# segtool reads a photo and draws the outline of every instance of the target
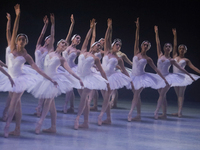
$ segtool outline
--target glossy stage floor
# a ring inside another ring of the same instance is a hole
[[[57,134],[52,134],[42,133],[37,136],[34,132],[35,126],[38,119],[34,114],[37,101],[34,97],[29,94],[25,93],[22,98],[22,113],[23,113],[21,125],[21,135],[18,137],[9,136],[8,138],[3,138],[3,130],[6,122],[0,122],[0,150],[61,150],[65,149],[76,150],[80,149],[81,150],[126,150],[130,149],[135,150],[188,150],[200,150],[200,115],[199,102],[185,102],[184,107],[184,114],[182,118],[173,117],[169,114],[176,112],[177,109],[176,102],[168,103],[168,116],[166,120],[154,120],[153,115],[156,104],[156,100],[148,101],[143,100],[142,107],[142,120],[139,122],[127,122],[127,116],[132,101],[120,99],[118,102],[118,109],[112,109],[112,124],[99,126],[97,124],[97,117],[100,111],[95,112],[90,112],[89,129],[84,129],[74,130],[73,126],[76,113],[71,114],[62,114],[62,107],[65,95],[62,95],[56,98],[57,116]],[[2,114],[3,109],[7,95],[7,93],[0,93],[0,114]],[[45,120],[42,128],[48,128],[50,125],[50,117],[49,115]],[[79,103],[79,98],[77,95],[75,102],[75,112],[77,112],[77,108]],[[14,122],[10,125],[10,130],[14,130]],[[100,99],[98,109],[100,110],[102,99]],[[82,122],[83,118],[79,120]]]

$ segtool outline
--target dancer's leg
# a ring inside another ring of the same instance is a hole
[[[35,131],[36,134],[39,134],[40,132],[41,127],[44,120],[46,116],[49,111],[51,103],[53,99],[54,98],[50,99],[45,99],[42,113],[40,118],[37,124]]]
[[[132,102],[131,108],[128,115],[128,121],[132,121],[132,114],[134,109],[137,105],[140,107],[140,105],[138,105],[139,99],[140,101],[140,93],[142,92],[143,88],[141,88],[139,89],[134,91],[134,94]],[[139,110],[141,108],[136,108]]]
[[[7,113],[10,103],[12,95],[10,91],[6,100],[6,104],[4,109],[3,112],[2,120],[5,121],[6,121],[7,117]]]
[[[97,90],[94,90],[94,94],[92,98],[93,98],[93,105],[94,103],[93,107],[90,108],[91,111],[97,111],[99,109],[97,107],[99,95]]]
[[[44,99],[38,99],[38,105],[35,110],[36,110],[36,113],[35,113],[39,118],[41,115],[42,108],[44,101]]]
[[[80,104],[79,104],[77,116],[75,120],[74,129],[78,129],[79,127],[79,119],[85,108],[86,102],[89,94],[91,90],[86,88],[84,88],[81,93]]]
[[[116,88],[112,93],[111,96],[111,108],[116,108],[117,106],[118,92]]]
[[[9,131],[9,127],[14,115],[16,112],[16,110],[18,110],[17,113],[18,111],[17,116],[18,117],[16,120],[16,124],[17,125],[20,127],[20,125],[19,126],[18,123],[20,124],[21,123],[21,121],[20,117],[19,116],[19,111],[20,113],[19,109],[17,109],[21,103],[18,102],[21,100],[21,95],[22,97],[23,92],[20,93],[12,93],[12,95],[10,103],[8,110],[8,115],[6,123],[4,130],[4,137],[8,137]],[[20,120],[18,120],[17,119],[20,119]]]
[[[55,101],[54,98],[51,102],[49,112],[50,110],[51,120],[51,127],[47,129],[44,129],[41,131],[51,133],[56,133],[56,123],[57,113],[55,105]]]
[[[170,87],[171,86],[165,86],[165,87],[158,90],[159,94],[159,99],[158,97],[157,105],[156,109],[154,113],[154,118],[157,119],[158,119],[158,113],[161,106],[163,106],[163,117],[166,117],[167,101],[166,98],[166,94]]]
[[[182,109],[184,101],[184,97],[186,86],[182,86],[184,87],[179,87],[178,100],[178,117],[182,117]]]
[[[65,102],[63,110],[64,113],[70,112],[74,112],[74,101],[75,97],[74,94],[73,89],[67,92],[66,93]],[[70,100],[70,107],[71,108],[67,109],[68,103]]]

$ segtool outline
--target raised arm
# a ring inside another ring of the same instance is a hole
[[[75,22],[73,14],[72,14],[70,18],[71,20],[71,24],[69,29],[68,34],[66,38],[66,40],[68,44],[69,45],[70,45],[70,41],[73,30]]]
[[[6,16],[7,20],[6,32],[6,36],[8,47],[10,45],[11,39],[11,16],[8,12]]]
[[[177,37],[176,28],[173,28],[172,30],[174,37],[173,50],[173,58],[177,57]]]
[[[17,3],[14,7],[16,16],[13,28],[12,37],[11,35],[11,40],[10,44],[11,52],[15,49],[16,49],[16,43],[15,42],[18,30],[19,26],[20,14],[20,5],[18,4]]]
[[[105,53],[111,50],[111,39],[110,41],[111,37],[110,37],[112,34],[112,19],[108,18],[107,23],[108,26],[106,32],[105,36],[104,40],[105,38],[104,49]]]
[[[136,25],[136,29],[135,38],[134,51],[134,56],[138,54],[140,52],[139,47],[139,18],[138,16],[137,21],[135,21]]]
[[[53,13],[50,14],[51,26],[51,33],[49,42],[48,46],[48,50],[52,50],[53,48],[54,41],[55,31],[55,17]]]
[[[158,58],[162,55],[164,54],[162,52],[161,49],[160,41],[158,31],[158,26],[154,26],[155,36],[157,48],[157,54]]]
[[[49,20],[48,22],[48,18],[46,15],[43,19],[44,24],[43,28],[39,37],[36,45],[36,50],[38,46],[40,46],[44,37],[44,35],[46,31],[48,24]]]
[[[96,34],[96,24],[98,23],[95,23],[93,28],[91,41],[90,44],[90,48],[94,42],[95,44]]]
[[[95,23],[95,19],[92,19],[90,22],[90,28],[86,36],[81,49],[81,52],[87,52],[87,48],[89,41],[90,38],[92,33],[93,28]]]

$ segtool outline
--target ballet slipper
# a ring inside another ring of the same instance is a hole
[[[9,126],[6,125],[4,129],[4,136],[6,139],[9,135]]]
[[[154,119],[157,120],[158,118],[158,114],[156,112],[154,115]]]
[[[129,123],[130,122],[132,121],[132,118],[130,114],[129,114],[127,119]]]
[[[79,125],[79,128],[84,128],[88,129],[89,128],[88,121],[84,121],[83,124]]]
[[[41,123],[37,123],[37,125],[35,129],[35,133],[38,134],[40,134],[40,132],[42,124]]]
[[[20,136],[20,128],[15,128],[15,130],[11,132],[9,132],[9,135],[16,136]]]
[[[8,121],[7,120],[7,115],[3,115],[2,120],[4,122]]]
[[[181,118],[182,117],[182,113],[178,113],[178,117]]]
[[[101,126],[102,124],[102,117],[100,116],[98,116],[98,125]]]
[[[178,116],[178,113],[173,113],[170,115],[174,116]]]
[[[111,124],[111,120],[112,119],[108,118],[101,123],[106,124],[110,125]]]
[[[141,121],[141,117],[142,116],[138,115],[130,120],[134,121]]]
[[[160,119],[167,119],[167,115],[163,114],[157,117]]]
[[[77,130],[78,130],[79,126],[79,120],[76,119],[74,125],[74,129]]]
[[[38,117],[42,116],[41,115],[41,112],[40,108],[36,107],[35,110],[37,111],[33,114],[36,115]]]
[[[98,111],[98,110],[97,106],[94,106],[90,108],[90,111]]]
[[[74,108],[73,107],[69,107],[71,108],[67,109],[67,112],[70,113],[74,113]]]
[[[56,133],[56,127],[51,127],[47,129],[43,129],[42,132],[51,133]]]

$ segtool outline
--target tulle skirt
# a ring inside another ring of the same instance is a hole
[[[57,87],[50,81],[45,78],[40,82],[38,83],[33,87],[29,90],[27,91],[29,92],[36,98],[44,99],[48,99],[56,97],[62,94],[62,93],[66,93],[67,91],[71,91],[75,85],[75,83],[73,81],[75,80],[69,80],[71,79],[67,78],[66,74],[62,73],[55,73],[55,74],[50,76],[52,79],[58,83],[58,85]],[[80,82],[78,87],[81,88],[80,86]],[[75,81],[77,83],[79,83],[78,82]]]
[[[159,75],[151,73],[143,73],[145,74],[135,76],[131,74],[130,73],[130,77],[133,83],[135,91],[136,90],[137,90],[141,88],[145,88],[149,87],[155,89],[157,89],[164,88],[166,85],[164,81]],[[131,89],[131,85],[130,84],[126,87],[129,89]]]

